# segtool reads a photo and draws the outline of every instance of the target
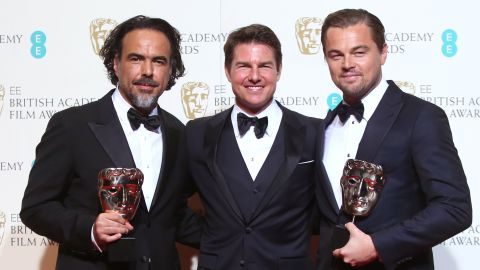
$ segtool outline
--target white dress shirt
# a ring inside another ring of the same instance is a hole
[[[112,99],[114,107],[129,145],[136,167],[140,169],[144,175],[144,181],[142,186],[142,190],[148,210],[150,208],[157,184],[161,168],[163,153],[163,142],[161,129],[159,127],[156,133],[146,129],[142,123],[137,130],[134,131],[131,126],[127,116],[128,110],[132,107],[123,97],[117,88],[112,95]],[[102,249],[100,248],[95,240],[92,225],[91,234],[92,242],[98,251],[102,252]],[[156,106],[150,115],[158,115],[158,110]]]
[[[388,86],[387,82],[382,80],[369,94],[362,99],[364,110],[363,118],[360,122],[352,115],[347,119],[345,123],[342,123],[337,115],[326,129],[325,134],[325,144],[323,158],[323,162],[335,196],[338,206],[342,205],[342,196],[340,184],[340,180],[343,172],[344,165],[348,159],[354,159],[356,155],[360,141],[363,135],[368,122],[374,112],[385,92]]]
[[[250,115],[242,110],[236,105],[234,105],[231,115],[231,119],[233,128],[237,143],[243,158],[251,176],[254,182],[269,153],[278,132],[283,113],[276,101],[272,101],[272,103],[263,111],[257,115]],[[261,138],[257,139],[255,135],[253,126],[241,137],[239,133],[237,121],[237,114],[241,112],[250,117],[256,117],[260,118],[264,117],[268,117],[268,124],[265,135]]]
[[[134,131],[131,126],[127,116],[127,112],[132,107],[121,95],[118,89],[112,95],[113,103],[129,145],[136,167],[142,171],[144,175],[144,181],[142,186],[142,190],[148,210],[150,208],[157,184],[161,168],[163,153],[163,142],[161,129],[159,127],[156,133],[146,129],[142,123],[137,130]],[[158,113],[157,106],[149,115],[157,115]]]

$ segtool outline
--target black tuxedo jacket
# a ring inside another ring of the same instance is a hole
[[[143,197],[135,217],[131,222],[134,227],[133,235],[136,239],[136,262],[119,264],[107,263],[105,253],[100,253],[94,250],[91,240],[91,230],[97,215],[102,212],[97,194],[98,186],[97,175],[101,169],[109,167],[135,167],[134,161],[111,99],[112,90],[98,101],[79,107],[70,108],[56,114],[51,118],[36,150],[36,160],[29,177],[22,203],[21,217],[24,224],[37,233],[60,243],[56,269],[79,270],[91,269],[95,270],[108,269],[180,269],[175,243],[175,237],[186,243],[193,243],[199,240],[199,233],[186,217],[185,207],[187,195],[184,191],[184,179],[185,163],[182,159],[180,145],[181,138],[184,134],[184,125],[172,115],[161,109],[163,140],[164,149],[160,175],[150,210],[148,212]],[[180,230],[175,229],[179,224]]]
[[[464,172],[453,141],[447,117],[441,108],[401,91],[392,81],[388,81],[389,86],[368,123],[358,148],[356,158],[382,165],[386,179],[386,184],[376,206],[369,217],[355,219],[355,224],[364,232],[371,235],[382,262],[375,262],[361,269],[434,269],[431,247],[460,232],[471,224],[472,212],[469,190]],[[347,223],[348,217],[339,212],[329,180],[322,182],[316,192],[319,207],[323,217],[320,227],[320,237],[317,270],[348,269],[344,264],[332,258],[332,250],[331,234],[333,226],[337,223]],[[317,167],[324,179],[328,179],[325,169],[319,162]],[[330,123],[336,115],[336,109],[327,115],[325,122]]]
[[[307,270],[314,268],[309,253],[310,219],[314,200],[315,168],[314,163],[316,143],[322,140],[323,122],[318,119],[310,118],[291,111],[281,106],[283,114],[279,130],[268,156],[254,182],[251,177],[237,145],[230,119],[232,108],[214,116],[190,121],[187,125],[186,131],[189,168],[193,180],[197,187],[205,209],[206,223],[202,238],[198,265],[200,269],[245,269],[254,270],[277,269]]]

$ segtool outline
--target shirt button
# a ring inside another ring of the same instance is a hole
[[[244,266],[245,262],[244,260],[240,260],[240,266]]]

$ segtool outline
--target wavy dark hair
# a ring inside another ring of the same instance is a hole
[[[180,42],[181,40],[179,32],[165,20],[158,18],[151,18],[143,15],[139,15],[125,21],[114,28],[108,36],[99,54],[102,58],[108,73],[108,77],[113,85],[118,84],[118,78],[115,73],[114,68],[114,61],[115,57],[121,58],[122,46],[122,41],[126,34],[134,30],[141,29],[152,29],[163,33],[169,39],[171,50],[171,63],[172,73],[169,79],[166,90],[169,90],[176,82],[177,79],[185,75],[185,68],[181,57]]]
[[[247,26],[239,28],[230,33],[224,46],[225,60],[225,67],[230,69],[233,59],[233,55],[235,47],[240,44],[251,43],[255,43],[262,44],[266,45],[270,47],[274,50],[274,55],[278,70],[282,64],[282,59],[281,44],[278,38],[272,30],[268,27],[264,25],[258,24],[252,24]]]
[[[327,30],[332,27],[341,28],[345,28],[356,25],[362,23],[369,27],[371,31],[372,38],[379,50],[381,52],[385,44],[385,29],[382,23],[378,17],[367,11],[363,9],[343,9],[332,13],[327,16],[324,21],[322,26],[321,33],[321,40],[323,48],[325,54],[325,46]]]

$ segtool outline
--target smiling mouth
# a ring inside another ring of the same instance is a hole
[[[256,91],[260,90],[264,88],[263,86],[245,86],[245,88],[252,91]]]
[[[361,75],[359,74],[350,73],[346,73],[341,75],[343,76],[341,77],[346,78],[358,77]]]

